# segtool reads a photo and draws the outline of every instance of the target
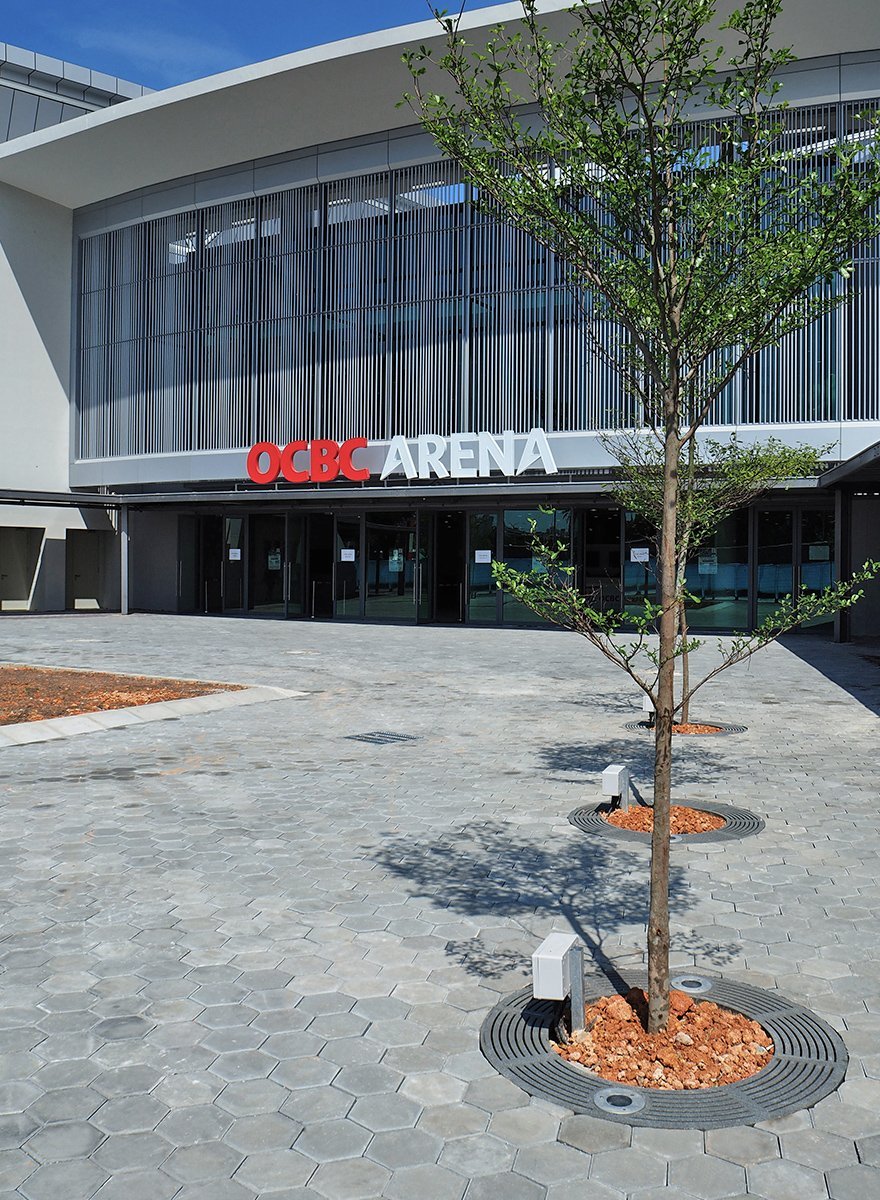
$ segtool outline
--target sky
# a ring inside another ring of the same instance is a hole
[[[319,0],[315,3],[304,0],[135,0],[36,0],[0,0],[0,40],[157,89],[349,36],[429,18],[429,0]],[[482,8],[499,0],[467,0],[467,9]],[[448,0],[439,7],[459,8],[459,0]]]

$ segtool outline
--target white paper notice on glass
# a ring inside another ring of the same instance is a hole
[[[229,561],[241,561],[241,549],[239,548],[230,547],[228,553]]]
[[[492,554],[491,550],[476,549],[474,553],[474,562],[477,564],[490,564],[492,560]]]
[[[632,547],[630,553],[630,561],[633,563],[642,563],[647,564],[650,560],[650,550],[646,547]]]
[[[340,552],[340,562],[354,562],[356,554],[355,549],[351,548],[342,548]]]
[[[830,545],[826,543],[814,543],[809,545],[809,553],[808,555],[809,561],[830,561],[831,557],[830,550]]]

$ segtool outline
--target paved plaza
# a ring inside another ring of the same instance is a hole
[[[288,689],[305,694],[0,750],[0,912],[0,1200],[321,1200],[717,1200],[748,1195],[773,1200],[864,1200],[880,1194],[880,833],[880,648],[836,647],[802,634],[709,685],[693,716],[748,725],[746,735],[678,745],[677,799],[716,799],[760,811],[767,830],[746,841],[673,847],[674,958],[779,991],[813,1008],[843,1033],[851,1058],[847,1082],[813,1110],[759,1126],[707,1132],[631,1129],[532,1100],[486,1065],[478,1050],[479,1023],[499,997],[526,982],[529,954],[550,929],[576,930],[597,959],[623,971],[643,961],[648,847],[587,839],[566,822],[568,811],[597,797],[601,768],[614,761],[628,762],[641,789],[649,782],[650,739],[623,728],[641,709],[630,683],[575,637],[553,631],[382,627],[154,616],[0,617],[0,660],[201,678]],[[413,740],[356,740],[377,731]]]

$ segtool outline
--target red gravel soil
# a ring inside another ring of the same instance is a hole
[[[758,1023],[706,1000],[697,1002],[681,991],[672,991],[668,1029],[658,1034],[646,1033],[647,999],[642,989],[633,989],[625,996],[603,997],[585,1006],[585,1028],[565,1045],[554,1043],[554,1051],[567,1060],[581,1065],[603,1078],[615,1083],[666,1090],[700,1089],[732,1083],[758,1073],[770,1060],[774,1051],[771,1038]]]
[[[725,823],[724,818],[716,814],[684,806],[672,805],[670,812],[671,834],[689,834],[709,832],[722,828]],[[605,814],[605,820],[619,828],[649,833],[653,832],[653,808],[639,806],[632,807],[626,811],[616,810]]]
[[[687,723],[677,724],[673,725],[673,733],[687,735],[708,735],[720,733],[721,726],[689,722]]]
[[[0,667],[0,726],[4,725],[127,707],[239,689],[237,685],[171,680],[78,670],[6,665]]]

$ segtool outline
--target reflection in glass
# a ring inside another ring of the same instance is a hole
[[[250,527],[248,553],[249,589],[249,609],[256,613],[282,613],[284,609],[284,554],[285,520],[283,515],[271,514],[255,514],[250,517]]]
[[[689,560],[686,569],[685,588],[698,602],[689,602],[687,609],[688,627],[695,629],[745,629],[748,624],[748,510],[739,510],[726,518],[713,536],[705,542]]]
[[[820,592],[836,581],[836,566],[834,558],[835,538],[835,519],[833,510],[820,510],[808,509],[803,511],[801,521],[800,579],[802,588],[812,594]],[[808,623],[807,627],[823,626],[833,628],[834,616],[830,614]]]
[[[341,618],[355,618],[360,616],[360,523],[359,519],[337,517],[336,523],[335,552],[335,602],[334,615]]]
[[[644,614],[644,600],[657,601],[657,564],[656,533],[646,522],[635,513],[625,512],[623,580],[624,586],[624,599],[623,610],[635,614]]]
[[[496,556],[497,514],[493,512],[473,512],[469,514],[470,552],[468,594],[468,621],[478,623],[493,623],[497,621],[497,588],[492,576],[491,560]]]
[[[304,565],[304,519],[302,515],[290,513],[288,517],[287,582],[287,614],[291,617],[304,615],[305,576]]]
[[[581,561],[578,565],[577,584],[582,593],[589,598],[593,606],[600,610],[617,609],[620,604],[620,510],[616,508],[591,508],[580,513],[580,529]]]
[[[416,514],[412,512],[370,513],[367,518],[366,615],[368,619],[380,620],[415,621],[417,615],[414,582],[419,572],[419,565],[416,559]]]
[[[758,515],[757,574],[757,624],[761,623],[793,589],[793,513],[789,510],[759,510]]]
[[[547,511],[535,510],[508,510],[504,512],[504,562],[520,572],[543,571],[540,561],[532,555],[533,523],[534,534],[553,548],[559,541],[564,544],[565,550],[560,560],[560,565],[567,565],[571,559],[571,512],[563,509]],[[504,621],[534,624],[546,623],[542,618],[506,592],[502,592],[502,612]]]

